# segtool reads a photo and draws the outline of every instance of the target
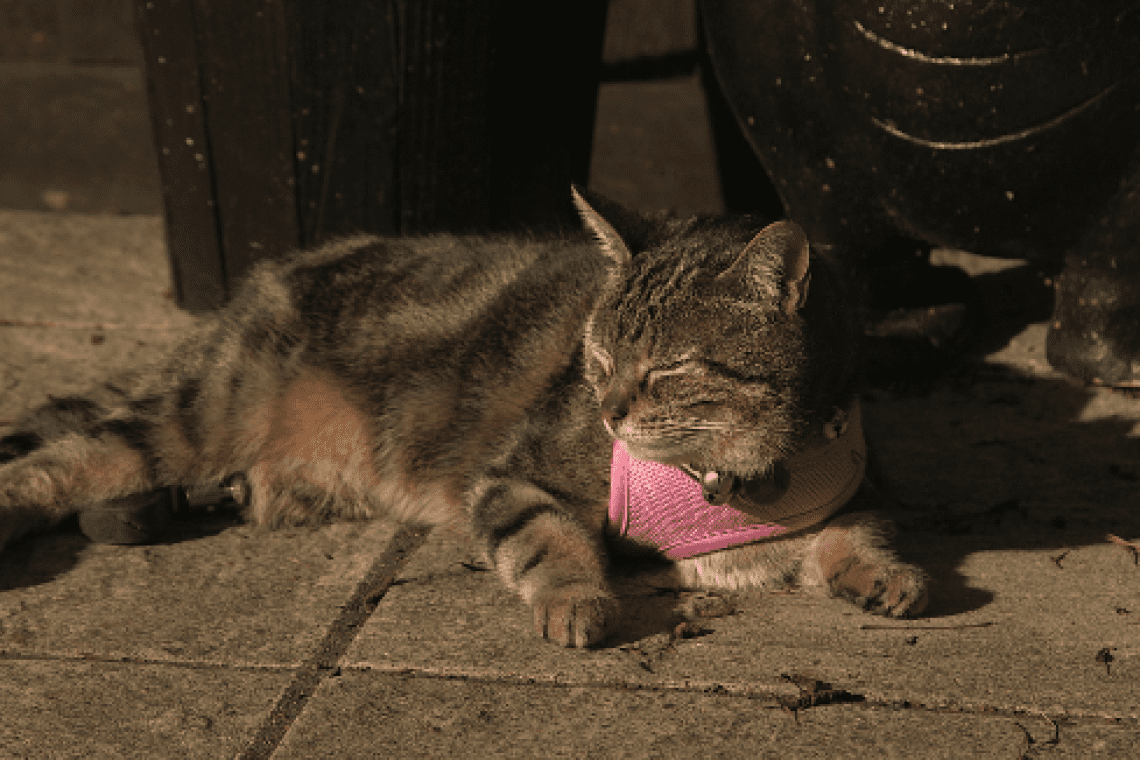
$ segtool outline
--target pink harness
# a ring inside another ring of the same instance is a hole
[[[634,459],[620,442],[614,441],[611,465],[611,487],[608,530],[639,545],[658,550],[670,559],[680,559],[771,538],[819,523],[836,512],[856,493],[865,473],[866,447],[861,425],[860,406],[856,403],[849,413],[846,429],[827,444],[800,452],[785,462],[792,477],[787,492],[775,502],[763,505],[748,504],[748,512],[733,507],[733,501],[716,507],[705,502],[700,484],[682,470],[659,462]]]

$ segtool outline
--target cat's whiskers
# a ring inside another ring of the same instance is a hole
[[[672,422],[638,426],[638,432],[644,437],[690,436],[713,432],[741,432],[747,430],[747,427],[732,422],[702,421],[697,422],[671,421]]]
[[[685,426],[691,430],[709,430],[732,431],[743,429],[743,427],[732,423],[721,423],[712,422],[708,423],[698,423]]]

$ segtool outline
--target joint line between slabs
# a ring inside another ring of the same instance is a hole
[[[308,660],[303,664],[245,749],[237,756],[237,760],[269,760],[289,729],[303,711],[309,699],[323,680],[334,672],[340,660],[360,629],[393,584],[399,571],[428,536],[430,529],[418,525],[403,528],[394,536],[387,549],[373,564]]]

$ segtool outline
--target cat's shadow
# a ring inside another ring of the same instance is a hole
[[[899,556],[904,561],[922,568],[929,574],[929,604],[917,618],[935,618],[948,617],[975,611],[983,608],[993,601],[996,595],[993,591],[970,585],[968,580],[958,569],[964,555],[958,557],[932,556],[930,548],[941,543],[937,535],[911,535],[895,543]]]
[[[40,586],[72,571],[82,560],[82,554],[91,547],[93,542],[84,535],[79,526],[76,517],[72,516],[47,533],[37,533],[21,538],[0,552],[0,592]],[[146,545],[167,545],[210,537],[243,523],[235,512],[218,511],[172,520],[161,538]]]
[[[940,493],[936,487],[915,489],[924,495],[883,511],[899,529],[893,544],[902,559],[925,569],[931,575],[931,603],[921,617],[943,617],[982,609],[996,598],[995,590],[972,586],[961,570],[971,554],[988,551],[1044,551],[1055,561],[1067,551],[1105,544],[1109,533],[1129,539],[1140,535],[1140,511],[1134,507],[1140,494],[1140,440],[1132,436],[1136,399],[1124,393],[1084,387],[1066,378],[1025,373],[1011,366],[982,362],[981,351],[995,350],[991,343],[921,390],[872,389],[870,393],[901,398],[928,397],[934,399],[923,451],[904,451],[898,444],[884,473],[889,484],[899,473],[935,472],[948,487]],[[882,451],[890,442],[892,430],[915,423],[897,412],[885,411],[876,426],[868,425],[870,439]],[[1020,423],[1010,424],[1003,410],[1018,407]],[[1071,500],[1061,501],[1052,491],[1057,488],[1074,490]],[[987,429],[987,412],[1007,421]],[[876,416],[873,403],[864,403],[868,419]],[[946,402],[956,394],[963,400],[960,408]],[[1090,420],[1087,410],[1098,407],[1103,410]],[[1043,572],[1053,567],[1045,560]]]
[[[611,557],[610,576],[611,585],[621,604],[621,618],[616,628],[607,637],[604,645],[608,648],[637,643],[657,634],[668,633],[688,619],[682,611],[684,598],[703,593],[682,589],[670,562],[649,557],[633,557],[616,555]]]
[[[1140,442],[1134,437],[1136,398],[1085,387],[1062,376],[1025,372],[987,359],[1019,342],[1020,360],[1048,367],[1043,344],[1029,328],[1052,319],[1054,291],[1035,264],[970,275],[985,306],[979,329],[963,357],[951,366],[911,362],[867,372],[876,378],[863,407],[873,418],[872,399],[879,394],[898,400],[943,397],[931,404],[929,441],[945,444],[941,460],[927,452],[896,451],[883,473],[888,484],[907,473],[960,474],[944,492],[919,488],[920,496],[886,511],[899,529],[894,545],[903,559],[930,572],[931,602],[923,617],[949,616],[980,609],[995,599],[994,591],[972,586],[960,570],[967,558],[978,551],[1049,550],[1051,558],[1081,546],[1104,545],[1107,532],[1126,537],[1140,535],[1140,512],[1133,507],[1140,492]],[[869,442],[881,450],[888,448],[900,427],[917,423],[886,411],[877,431],[868,424]],[[1071,506],[1059,508],[1046,483],[1067,471],[1080,486]],[[996,426],[992,434],[983,430],[991,409],[997,419],[1009,407],[1022,408],[1023,429]],[[1043,476],[1040,486],[1028,478],[1003,477],[1019,458],[1023,471]],[[1090,406],[1112,409],[1114,403],[1127,414],[1087,416]],[[961,409],[945,404],[946,394],[960,394]]]

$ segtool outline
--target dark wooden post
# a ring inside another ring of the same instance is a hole
[[[586,182],[605,15],[605,1],[540,5],[516,0],[360,0],[338,4],[288,0],[138,0],[137,14],[147,65],[149,95],[163,183],[168,241],[179,305],[197,311],[215,308],[226,302],[237,282],[255,261],[348,232],[411,233],[439,230],[566,229],[576,224],[567,194],[569,181]]]
[[[216,307],[226,299],[226,269],[221,253],[219,222],[215,201],[212,161],[207,141],[197,41],[194,32],[192,0],[140,1],[137,6],[141,40],[146,62],[149,101],[161,175],[168,250],[171,260],[175,295],[180,306],[196,311]]]

